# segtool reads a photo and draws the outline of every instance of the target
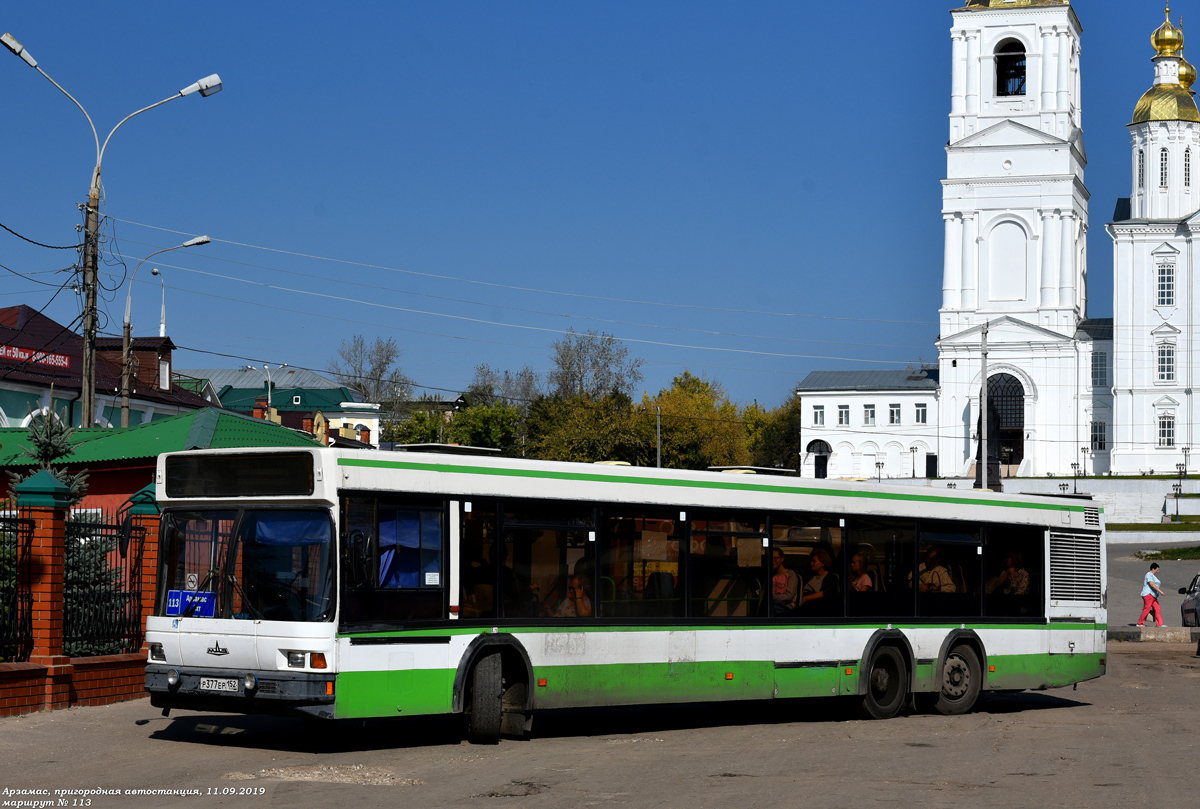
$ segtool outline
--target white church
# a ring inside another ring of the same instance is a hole
[[[937,368],[900,371],[815,371],[797,387],[805,412],[804,477],[956,477],[973,475],[981,386],[983,331],[987,328],[987,381],[991,412],[998,413],[1002,476],[1171,473],[1189,458],[1198,411],[1193,395],[1193,324],[1200,315],[1200,296],[1193,300],[1193,228],[1200,235],[1200,192],[1193,188],[1192,161],[1200,152],[1200,115],[1191,90],[1196,70],[1182,57],[1183,32],[1167,19],[1153,34],[1153,84],[1135,105],[1131,120],[1130,198],[1119,200],[1108,230],[1114,244],[1114,319],[1087,318],[1088,192],[1084,183],[1086,158],[1080,122],[1080,23],[1068,0],[972,0],[952,13],[952,75],[946,179],[942,180],[945,242]]]

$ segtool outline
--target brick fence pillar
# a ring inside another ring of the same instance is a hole
[[[19,507],[33,522],[33,537],[28,569],[32,601],[33,646],[29,662],[46,667],[44,708],[68,707],[70,698],[70,687],[73,671],[70,659],[63,654],[65,549],[66,518],[69,501],[69,489],[49,472],[44,470],[14,487]]]

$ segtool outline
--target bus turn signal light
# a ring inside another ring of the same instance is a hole
[[[725,675],[725,679],[728,680],[733,680],[734,676],[732,672],[727,672]]]
[[[850,668],[846,668],[845,671],[845,675],[852,675],[854,669]]]
[[[546,687],[548,682],[547,678],[540,678],[537,682],[539,687]]]
[[[995,667],[994,665],[990,665],[989,668],[989,672],[995,672]]]
[[[334,691],[332,686],[334,685],[332,681],[327,681],[326,686],[326,696],[333,696]]]
[[[324,653],[315,652],[310,654],[310,667],[316,669],[326,669],[327,665]]]

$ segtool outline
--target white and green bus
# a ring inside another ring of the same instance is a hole
[[[547,462],[465,455],[332,449],[179,452],[159,457],[156,484],[162,519],[157,607],[148,624],[147,688],[155,707],[337,719],[463,713],[473,742],[529,732],[534,710],[570,707],[838,696],[856,699],[866,717],[887,718],[907,707],[954,713],[970,710],[980,692],[1061,687],[1104,674],[1106,648],[1105,559],[1101,510],[1087,500],[748,475]]]

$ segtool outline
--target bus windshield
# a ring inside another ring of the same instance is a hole
[[[168,511],[163,520],[158,616],[314,622],[333,619],[333,550],[331,518],[326,509],[283,510],[265,509]]]

